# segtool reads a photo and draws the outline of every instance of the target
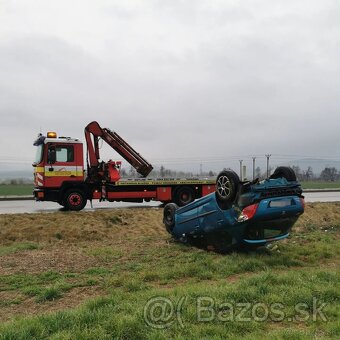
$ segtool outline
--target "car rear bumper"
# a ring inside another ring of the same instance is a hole
[[[288,233],[274,237],[266,239],[254,239],[256,240],[250,239],[243,239],[243,242],[249,245],[264,245],[268,243],[281,240],[287,238],[289,235],[289,233]]]

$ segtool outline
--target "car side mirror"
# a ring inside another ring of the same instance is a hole
[[[55,147],[53,147],[48,149],[48,164],[54,164],[56,161],[56,151]]]

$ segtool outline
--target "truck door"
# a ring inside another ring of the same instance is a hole
[[[45,187],[60,187],[64,181],[68,181],[83,180],[82,163],[80,166],[78,162],[75,150],[76,145],[72,144],[63,144],[49,143],[46,156],[47,160],[45,167]]]

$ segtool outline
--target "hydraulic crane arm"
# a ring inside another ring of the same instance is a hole
[[[151,164],[149,163],[126,142],[116,133],[106,128],[101,128],[99,124],[95,120],[85,127],[85,135],[87,146],[87,150],[89,158],[89,167],[97,167],[99,163],[100,156],[98,143],[100,138],[102,139],[124,158],[128,162],[144,177],[145,177],[151,172],[153,168]],[[93,137],[93,141],[92,143],[91,134]]]

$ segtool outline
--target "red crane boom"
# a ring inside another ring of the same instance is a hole
[[[85,136],[87,145],[87,149],[89,160],[88,166],[92,169],[98,167],[100,158],[98,142],[100,137],[102,139],[118,153],[129,163],[135,168],[138,173],[145,177],[151,172],[153,168],[151,164],[149,163],[137,152],[125,141],[116,133],[107,128],[101,128],[99,124],[95,120],[85,127]],[[93,141],[92,143],[91,134],[93,137]]]

